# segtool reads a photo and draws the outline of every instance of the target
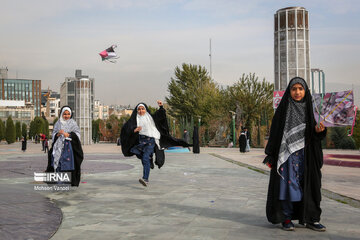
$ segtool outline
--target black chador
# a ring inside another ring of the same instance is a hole
[[[300,184],[302,191],[302,198],[298,201],[294,201],[292,220],[298,220],[302,223],[312,223],[320,221],[320,216],[322,211],[320,207],[321,195],[321,168],[323,164],[323,156],[321,144],[321,140],[326,136],[326,129],[321,132],[315,132],[316,123],[313,112],[312,99],[310,92],[304,80],[298,77],[291,80],[277,109],[273,118],[271,127],[269,140],[265,150],[267,156],[263,162],[271,166],[271,168],[266,207],[266,213],[268,221],[274,224],[279,223],[283,223],[286,219],[283,210],[281,200],[279,200],[280,192],[280,182],[282,178],[278,171],[281,171],[281,154],[288,148],[284,145],[290,146],[286,142],[295,142],[290,138],[303,139],[304,143],[302,150],[304,154],[303,157],[303,177]],[[292,100],[290,90],[297,83],[301,83],[305,90],[305,95],[301,101],[296,103]],[[296,121],[301,122],[303,127],[302,133],[285,138],[284,132],[291,127],[297,127]]]
[[[240,152],[245,153],[247,142],[247,138],[246,134],[244,130],[242,130],[239,137],[239,144]]]
[[[154,150],[155,154],[155,164],[160,168],[162,167],[165,161],[164,149],[173,146],[180,146],[187,147],[191,146],[183,140],[174,138],[170,135],[169,130],[166,114],[166,110],[161,105],[158,110],[154,114],[150,114],[154,121],[156,128],[160,133],[160,138],[159,142],[160,148],[156,145]],[[135,146],[139,144],[139,132],[133,132],[138,127],[137,120],[137,110],[139,105],[144,105],[146,109],[146,112],[150,113],[149,109],[145,103],[139,103],[135,108],[130,118],[124,125],[121,130],[121,136],[120,134],[122,152],[124,156],[131,156],[136,155],[130,150]]]
[[[195,126],[193,132],[193,153],[200,153],[199,137],[199,134],[198,127]]]
[[[46,172],[71,172],[71,186],[79,186],[81,175],[81,164],[84,158],[81,144],[80,139],[80,130],[76,122],[72,118],[72,109],[68,106],[64,106],[61,110],[60,116],[54,127],[52,138],[53,143],[51,148],[48,152],[48,164]],[[70,114],[70,119],[67,119],[63,116],[66,114]],[[68,137],[65,137],[64,134],[67,136],[68,133]]]

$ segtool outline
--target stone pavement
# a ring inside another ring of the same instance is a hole
[[[201,148],[201,154],[183,153],[167,153],[164,168],[152,170],[150,176],[150,186],[146,188],[137,182],[142,170],[140,161],[135,158],[125,158],[121,156],[119,147],[108,144],[100,144],[84,147],[85,155],[84,169],[82,183],[79,188],[66,192],[33,191],[34,182],[30,171],[41,171],[41,163],[46,164],[44,155],[39,154],[38,145],[29,144],[29,151],[24,154],[19,151],[8,151],[10,146],[0,145],[0,164],[11,164],[8,162],[28,163],[17,170],[3,177],[3,172],[0,173],[0,191],[8,189],[7,194],[16,196],[8,199],[24,199],[25,193],[37,195],[39,202],[55,203],[56,207],[50,205],[42,209],[31,207],[32,203],[27,201],[29,207],[17,212],[2,206],[6,204],[15,206],[15,203],[0,201],[0,239],[46,239],[52,236],[51,231],[29,225],[19,229],[11,235],[3,235],[10,233],[9,226],[24,226],[18,219],[23,214],[47,217],[49,225],[57,222],[51,218],[55,214],[46,212],[47,208],[61,208],[63,221],[51,239],[176,239],[305,239],[309,238],[322,239],[360,239],[360,209],[325,197],[322,202],[322,222],[327,228],[327,232],[319,233],[296,225],[296,232],[284,232],[279,226],[268,223],[265,216],[265,207],[268,179],[266,174],[223,160],[227,159],[240,159],[257,163],[261,158],[261,150],[255,150],[241,156],[237,149],[219,149]],[[3,218],[4,213],[17,217],[14,223]],[[49,233],[41,236],[31,234],[36,231]],[[324,174],[324,188],[327,181]],[[338,170],[339,176],[343,170]]]

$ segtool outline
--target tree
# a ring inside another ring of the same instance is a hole
[[[105,141],[116,142],[117,139],[120,135],[120,123],[118,118],[114,115],[110,115],[110,117],[106,120],[101,120],[99,123],[99,129],[101,133],[101,136],[105,138],[104,139]]]
[[[182,69],[177,66],[175,69],[175,77],[172,78],[168,86],[169,97],[166,97],[166,101],[170,107],[169,114],[176,118],[179,122],[183,118],[191,119],[192,116],[196,121],[200,116],[202,125],[208,125],[215,115],[219,114],[220,98],[220,91],[217,85],[209,76],[208,72],[204,67],[195,65],[187,64],[182,64]]]
[[[27,127],[26,123],[23,123],[22,125],[22,129],[21,133],[22,137],[26,137],[27,135]]]
[[[18,121],[17,120],[15,124],[16,134],[16,139],[18,139],[18,141],[21,137],[21,123]]]
[[[42,129],[42,133],[46,135],[46,137],[50,138],[49,137],[49,123],[45,117],[43,117],[42,120],[43,120]]]
[[[1,119],[0,121],[0,143],[5,137],[5,125],[3,121]]]
[[[357,150],[358,149],[360,148],[360,111],[357,111],[356,123],[355,124],[353,132],[353,138],[355,142]]]
[[[41,133],[48,134],[50,133],[48,132],[44,132],[49,127],[43,126],[46,124],[43,118],[41,117],[35,117],[33,121],[30,122],[29,135],[31,137],[36,137],[34,136]]]
[[[334,127],[331,132],[331,136],[330,137],[333,143],[334,143],[334,147],[337,149],[354,149],[356,148],[354,139],[352,137],[348,137],[347,135],[347,131],[348,132],[346,127]]]
[[[99,142],[100,137],[101,133],[100,134],[99,126],[101,119],[96,119],[98,120],[92,120],[92,138],[94,142],[94,143]]]
[[[16,140],[16,132],[13,120],[12,120],[11,116],[9,116],[6,122],[6,127],[5,138],[8,144],[14,143]]]
[[[265,81],[265,78],[260,82],[255,74],[255,73],[247,75],[243,74],[241,78],[232,86],[228,87],[224,93],[226,105],[230,106],[230,110],[237,113],[237,123],[241,123],[248,128],[250,132],[254,124],[260,122],[260,118],[262,114],[266,113],[267,119],[272,119],[273,114],[272,103],[273,94],[274,88],[273,84]]]

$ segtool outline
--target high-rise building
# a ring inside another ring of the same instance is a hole
[[[65,78],[65,82],[61,84],[60,97],[60,101],[61,107],[66,105],[70,106],[73,110],[73,117],[79,126],[81,133],[81,142],[86,145],[91,144],[92,136],[92,124],[94,104],[94,78],[89,78],[88,76],[82,75],[81,70],[75,70],[75,77],[69,77]]]
[[[289,7],[278,10],[274,16],[274,70],[275,76],[274,80],[275,90],[285,90],[290,80],[294,77],[298,76],[304,78],[310,87],[311,74],[310,71],[310,53],[309,30],[309,18],[308,11],[302,7]]]
[[[41,80],[18,79],[14,79],[8,78],[8,68],[0,68],[0,100],[24,101],[26,105],[32,104],[34,107],[34,112],[35,116],[41,116]]]

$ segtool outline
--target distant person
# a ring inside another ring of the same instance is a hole
[[[277,109],[273,118],[270,132],[270,136],[265,150],[266,156],[264,163],[268,165],[271,169],[266,208],[266,213],[268,221],[274,224],[281,223],[284,230],[289,231],[293,231],[295,227],[292,220],[299,220],[299,224],[306,224],[306,227],[316,231],[326,231],[325,226],[320,223],[320,216],[322,211],[320,207],[321,195],[321,168],[323,164],[323,157],[321,141],[326,135],[327,130],[322,123],[317,124],[314,117],[312,101],[312,97],[305,80],[299,77],[295,77],[290,82]]]
[[[152,115],[145,103],[139,103],[135,108],[129,120],[123,125],[121,132],[121,145],[123,156],[131,156],[135,155],[142,161],[143,169],[143,176],[138,180],[145,188],[149,183],[149,176],[152,163],[152,156],[154,152],[156,157],[155,163],[160,169],[163,165],[165,160],[164,148],[172,146],[182,146],[186,147],[189,146],[186,142],[180,139],[173,138],[169,133],[169,129],[166,114],[162,101],[158,100],[157,102],[159,109]]]
[[[46,150],[45,149],[45,141],[46,135],[41,133],[40,134],[40,138],[42,146],[42,151]]]
[[[44,153],[49,152],[49,141],[47,137],[45,137],[44,144]]]
[[[190,142],[190,138],[189,133],[187,130],[188,129],[184,129],[183,136],[183,140],[188,143]]]
[[[245,130],[245,128],[243,128],[240,134],[239,139],[239,149],[241,153],[245,153],[246,151],[247,142],[247,138]]]
[[[190,136],[188,131],[186,130],[188,129],[184,129],[183,136],[183,140],[187,143],[189,144],[190,142]],[[188,147],[189,152],[190,150],[190,148]]]
[[[48,154],[48,164],[46,172],[71,172],[71,186],[79,186],[81,175],[81,164],[83,160],[83,151],[81,145],[80,139],[81,137],[80,133],[80,129],[77,124],[72,118],[72,110],[69,106],[65,106],[61,108],[61,113],[59,119],[56,123],[52,135],[52,147]]]
[[[23,136],[21,140],[22,144],[21,150],[24,152],[26,151],[27,147],[27,140],[25,135],[24,138]]]
[[[249,152],[250,150],[250,133],[247,128],[248,127],[244,127],[244,131],[246,138],[246,145],[245,152]]]

